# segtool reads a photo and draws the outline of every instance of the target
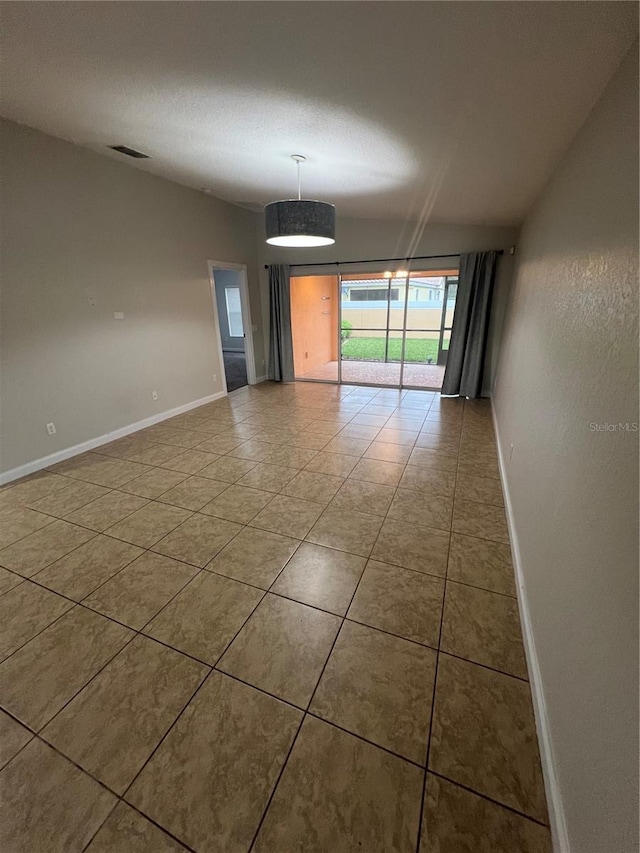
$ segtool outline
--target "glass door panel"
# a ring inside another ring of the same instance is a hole
[[[409,278],[406,318],[406,332],[402,379],[403,387],[422,388],[440,388],[444,371],[438,367],[438,359],[440,344],[447,275],[430,272],[413,272]]]
[[[299,276],[291,278],[290,297],[293,349],[294,357],[294,371],[296,379],[339,382],[339,345],[338,324],[339,314],[338,291],[338,276],[331,276]]]

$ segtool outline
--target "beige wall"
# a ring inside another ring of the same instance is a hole
[[[494,393],[496,414],[508,488],[559,789],[572,853],[632,853],[638,849],[638,432],[594,431],[592,424],[638,422],[638,56],[636,47],[611,83],[550,182],[523,229]]]
[[[258,287],[254,214],[11,122],[2,122],[2,405],[2,435],[0,470],[4,471],[221,390],[222,368],[218,361],[207,259],[248,264],[253,323],[259,327],[255,337],[258,376],[264,375],[261,309]],[[44,426],[54,421],[58,435],[49,436]],[[124,312],[125,320],[114,320],[114,312]],[[158,402],[152,401],[151,390],[158,391]]]

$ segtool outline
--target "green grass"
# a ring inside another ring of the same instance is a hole
[[[385,355],[385,341],[383,337],[377,338],[351,337],[342,344],[342,352],[343,358],[352,359],[375,360],[384,361]],[[413,339],[407,338],[405,345],[405,362],[426,363],[430,357],[435,365],[437,361],[438,347],[438,339]],[[389,339],[388,357],[389,361],[400,361],[402,341],[398,339]]]

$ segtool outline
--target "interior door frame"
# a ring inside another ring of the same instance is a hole
[[[216,270],[233,270],[240,273],[239,281],[245,350],[244,349],[248,384],[253,385],[257,384],[253,338],[253,326],[251,320],[251,315],[248,286],[247,265],[208,259],[207,263],[212,301],[213,315],[218,353],[224,390],[228,394],[223,352],[219,313],[217,308],[215,274]]]

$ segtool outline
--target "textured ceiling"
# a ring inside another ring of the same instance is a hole
[[[638,32],[636,4],[621,2],[24,2],[3,4],[1,113],[5,116],[195,188],[205,188],[223,199],[250,206],[295,194],[295,169],[288,155],[304,153],[303,196],[335,202],[341,216],[423,219],[439,222],[514,224],[520,222]],[[122,143],[152,155],[150,160],[134,161],[105,149]]]

